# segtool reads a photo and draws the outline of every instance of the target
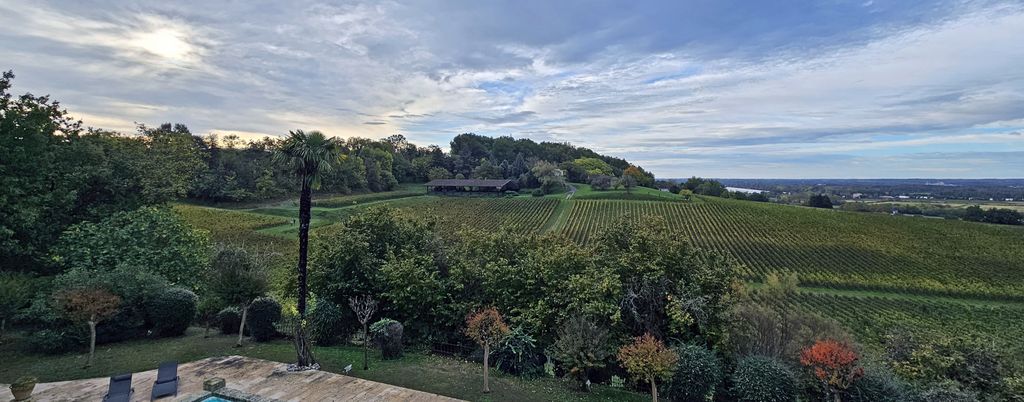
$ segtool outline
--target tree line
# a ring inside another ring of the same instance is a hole
[[[53,273],[55,268],[48,250],[66,228],[78,222],[93,222],[121,211],[129,211],[185,198],[209,202],[261,201],[297,193],[301,185],[287,168],[273,161],[274,150],[281,148],[285,138],[266,138],[244,141],[235,136],[196,136],[184,124],[138,125],[135,134],[126,134],[84,127],[53,99],[28,93],[17,97],[10,92],[14,74],[6,71],[0,79],[0,266],[7,270]],[[506,178],[515,180],[520,188],[541,188],[544,194],[559,189],[564,180],[586,181],[586,160],[602,163],[601,172],[617,176],[628,172],[639,185],[653,185],[653,175],[625,161],[565,143],[539,142],[528,139],[461,134],[451,140],[449,153],[434,145],[419,147],[398,134],[379,140],[354,137],[341,140],[334,168],[321,176],[321,190],[336,193],[392,191],[399,183],[417,183],[440,178]]]

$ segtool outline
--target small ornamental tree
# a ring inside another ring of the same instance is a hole
[[[841,395],[858,379],[864,375],[864,369],[858,365],[859,356],[848,344],[831,339],[826,339],[818,341],[801,352],[800,363],[811,370],[815,378],[820,381],[826,392],[836,402],[841,402]]]
[[[489,358],[490,346],[497,344],[510,332],[509,328],[498,311],[494,307],[489,307],[468,316],[466,321],[467,323],[466,334],[478,343],[483,347],[483,373],[484,383],[483,392],[489,393]]]
[[[369,339],[367,323],[372,316],[376,311],[378,302],[369,296],[349,297],[349,304],[363,328],[363,342],[364,360],[363,369],[368,371],[368,349]]]
[[[241,316],[239,327],[239,336],[236,346],[241,347],[242,343],[249,306],[256,298],[264,295],[268,289],[269,275],[267,267],[267,256],[252,252],[240,247],[232,246],[222,246],[216,251],[208,274],[209,278],[207,286],[210,296],[220,300],[229,305],[238,306]]]
[[[91,366],[94,358],[96,335],[96,324],[116,314],[121,301],[119,297],[106,290],[97,288],[79,288],[60,292],[55,297],[57,304],[67,318],[76,323],[88,323],[90,330],[90,351],[86,366]]]
[[[646,381],[650,384],[653,402],[657,402],[658,396],[656,380],[663,380],[670,377],[679,358],[675,352],[665,347],[663,342],[654,338],[649,332],[636,338],[633,343],[626,345],[619,349],[618,356],[624,367],[630,374],[640,380]]]

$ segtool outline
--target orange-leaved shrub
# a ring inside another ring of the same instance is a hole
[[[816,342],[802,351],[800,357],[800,363],[811,370],[815,378],[819,380],[825,388],[827,393],[833,397],[836,401],[840,401],[840,394],[847,389],[858,379],[864,375],[864,369],[858,365],[860,356],[849,344],[832,339],[824,339]]]

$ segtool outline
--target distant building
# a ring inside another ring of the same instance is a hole
[[[428,190],[434,193],[500,193],[509,190],[514,190],[513,180],[509,179],[440,179],[433,180],[425,184]]]
[[[1010,202],[1014,201],[1014,198],[1005,198],[1005,201],[1012,201]]]
[[[857,199],[864,197],[862,193],[854,193],[851,196],[852,198]]]
[[[905,195],[901,195],[897,197],[900,199],[910,199],[910,196]]]

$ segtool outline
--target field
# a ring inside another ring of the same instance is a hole
[[[1006,345],[1016,356],[1024,355],[1016,341],[1024,327],[1024,228],[915,217],[835,211],[706,197],[685,201],[669,194],[647,189],[628,194],[623,191],[598,192],[579,184],[577,194],[567,200],[565,193],[541,197],[522,196],[510,198],[442,197],[394,192],[361,199],[336,202],[313,208],[314,228],[335,223],[371,205],[388,205],[437,222],[443,232],[466,226],[481,229],[511,228],[517,233],[556,233],[588,245],[599,230],[620,216],[629,215],[641,220],[661,216],[672,232],[706,248],[728,253],[744,264],[741,277],[755,287],[772,271],[794,271],[800,276],[801,290],[788,304],[837,319],[865,342],[877,344],[885,332],[895,326],[905,326],[924,331],[957,332]],[[298,213],[292,202],[237,212],[179,205],[175,207],[191,221],[212,231],[215,239],[238,238],[281,245],[294,244],[296,226],[291,222]],[[949,328],[952,321],[962,330]]]
[[[561,232],[580,243],[587,243],[602,226],[620,216],[631,215],[640,218],[658,216],[665,219],[671,230],[703,247],[727,252],[746,264],[745,279],[757,281],[772,271],[796,271],[805,284],[835,287],[1024,300],[1024,228],[908,217],[849,213],[706,197],[705,202],[682,203],[574,200]]]
[[[985,209],[992,209],[996,208],[1016,210],[1020,212],[1024,212],[1024,202],[1014,201],[1000,201],[974,200],[970,201],[960,200],[924,200],[914,199],[910,200],[902,199],[866,199],[862,200],[850,200],[861,202],[879,204],[891,204],[926,207],[927,206],[946,206],[954,208],[966,208],[974,205],[978,205]]]

